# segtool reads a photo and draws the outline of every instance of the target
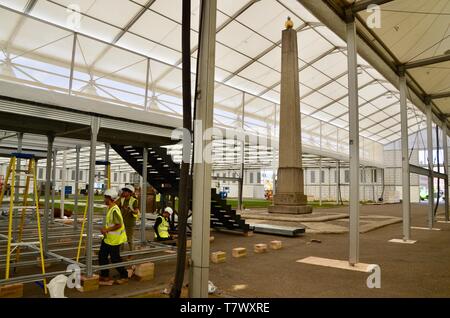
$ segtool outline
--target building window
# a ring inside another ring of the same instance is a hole
[[[348,183],[350,182],[350,175],[349,170],[345,170],[345,181],[343,182]]]
[[[82,181],[83,179],[83,171],[79,171],[79,181]]]
[[[261,182],[261,172],[258,172],[257,175],[257,183],[260,184]]]
[[[126,182],[126,174],[123,174],[122,182]]]
[[[322,184],[325,183],[325,171],[321,171],[321,182]]]
[[[71,180],[74,181],[76,177],[76,172],[77,171],[73,170],[71,172]]]
[[[310,180],[312,184],[316,183],[316,176],[315,171],[310,171]]]
[[[62,172],[63,173],[62,169],[59,169],[59,180],[62,180],[62,174],[63,176]]]
[[[377,171],[375,168],[373,171],[373,181],[372,179],[373,183],[377,183],[377,178],[378,180],[377,175]]]
[[[43,168],[39,168],[38,173],[38,179],[43,179]]]
[[[254,177],[253,172],[250,172],[250,184],[253,184],[254,182]]]
[[[118,172],[114,173],[114,182],[117,182],[118,178],[118,173],[116,173]]]

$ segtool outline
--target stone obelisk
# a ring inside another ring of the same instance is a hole
[[[312,213],[312,207],[307,205],[307,198],[304,192],[304,187],[302,163],[300,98],[299,85],[297,32],[293,28],[293,24],[289,17],[286,23],[286,28],[282,33],[282,58],[281,81],[280,119],[279,148],[279,162],[278,175],[274,200],[274,205],[269,206],[269,213],[300,214]]]

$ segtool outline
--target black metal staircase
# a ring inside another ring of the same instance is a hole
[[[167,148],[157,147],[148,148],[148,171],[147,180],[159,193],[163,194],[178,195],[180,176],[180,165],[173,162],[171,157],[167,152]],[[215,189],[211,189],[211,227],[224,229],[239,232],[246,233],[250,230],[249,226],[241,216],[217,194]],[[111,145],[111,146],[136,172],[142,175],[143,148],[131,146]]]

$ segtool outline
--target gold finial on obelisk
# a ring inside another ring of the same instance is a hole
[[[288,17],[286,22],[285,25],[286,29],[292,29],[294,26],[294,24],[290,17]]]

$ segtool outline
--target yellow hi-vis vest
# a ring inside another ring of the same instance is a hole
[[[104,242],[109,245],[114,246],[120,245],[126,242],[127,242],[127,238],[124,224],[120,209],[117,205],[114,205],[113,207],[108,210],[106,217],[106,226],[107,228],[111,227],[115,225],[113,222],[113,215],[114,211],[116,212],[119,217],[121,222],[121,226],[118,230],[109,232],[105,234]]]
[[[155,200],[156,202],[160,202],[161,200],[161,195],[159,192],[156,196]]]
[[[170,237],[169,232],[169,223],[163,216],[159,216],[157,217],[162,219],[162,221],[157,228],[159,235],[159,237],[162,238],[168,238]],[[155,234],[155,238],[157,238],[156,232]]]
[[[133,210],[133,213],[132,213],[135,218],[139,218],[140,217],[139,213],[137,214],[134,213],[134,207],[133,209],[134,204],[134,203],[137,199],[132,196],[130,196],[128,204],[128,208],[129,206],[131,210]],[[121,207],[123,207],[124,206],[125,198],[121,198]]]

